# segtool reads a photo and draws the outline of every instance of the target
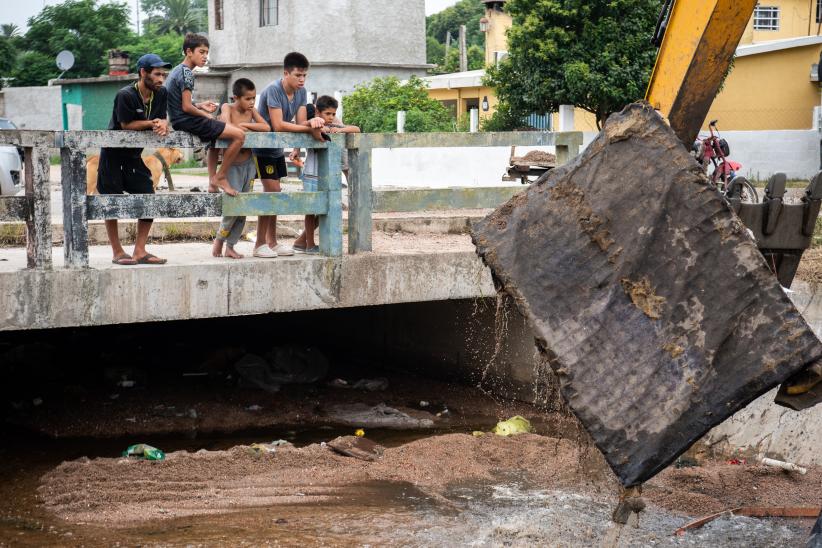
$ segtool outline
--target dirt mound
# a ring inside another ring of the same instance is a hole
[[[701,516],[741,506],[764,506],[768,507],[791,506],[819,506],[822,489],[822,468],[811,468],[807,475],[789,474],[777,469],[756,465],[731,465],[723,463],[708,463],[703,466],[678,469],[670,467],[645,485],[644,495],[649,502],[672,511]]]
[[[163,462],[132,461],[125,459],[82,459],[62,464],[42,477],[38,495],[47,509],[63,519],[78,522],[123,525],[147,520],[228,512],[243,508],[328,502],[339,500],[356,485],[373,480],[407,482],[434,497],[441,498],[447,485],[465,481],[490,480],[518,476],[544,488],[572,488],[576,491],[613,489],[617,486],[599,453],[591,447],[583,447],[572,441],[529,434],[508,438],[487,434],[479,438],[465,434],[452,434],[422,439],[399,447],[386,449],[382,459],[372,463],[342,456],[319,444],[298,448],[278,448],[275,453],[259,454],[247,447],[237,447],[226,451],[174,452]]]
[[[536,166],[556,167],[556,155],[549,153],[535,150],[528,152],[525,156],[514,158],[513,162],[515,165]]]
[[[803,255],[798,268],[796,278],[811,283],[822,283],[822,247],[815,247],[807,250]]]

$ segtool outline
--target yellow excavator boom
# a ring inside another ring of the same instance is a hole
[[[736,49],[758,0],[674,0],[668,3],[660,25],[664,33],[645,99],[666,118],[682,142],[689,146],[696,138],[733,58]]]

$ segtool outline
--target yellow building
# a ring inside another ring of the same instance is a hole
[[[478,109],[481,119],[492,115],[497,103],[494,89],[481,85],[485,74],[484,70],[469,71],[432,76],[425,78],[429,85],[429,96],[443,103],[458,120],[467,116],[471,109]],[[512,21],[511,17],[503,11],[505,0],[476,0],[485,3],[486,12],[480,23],[481,29],[486,35],[485,58],[487,67],[494,64],[507,55],[507,42],[506,31],[511,27]]]
[[[814,127],[814,109],[822,100],[815,65],[819,62],[822,40],[822,0],[763,0],[757,7],[744,34],[735,59],[735,65],[722,90],[715,100],[706,120],[719,119],[719,128],[727,130],[809,129]],[[478,108],[481,118],[492,115],[497,101],[493,88],[481,86],[485,71],[479,70],[428,77],[430,97],[442,101],[458,117],[464,116],[473,108]],[[480,25],[486,36],[486,64],[491,65],[502,59],[508,53],[505,33],[512,23],[511,17],[503,11],[505,0],[476,0],[485,3],[486,13]],[[573,130],[596,131],[595,116],[580,109],[575,109]],[[551,127],[559,128],[559,115],[553,113]]]
[[[822,49],[822,37],[820,31],[822,3],[817,0],[763,0],[757,7],[737,50],[734,67],[723,88],[715,100],[705,122],[718,118],[720,128],[730,130],[762,130],[811,129],[814,125],[814,108],[820,105],[821,97],[816,68]]]

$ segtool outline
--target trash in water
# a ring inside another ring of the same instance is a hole
[[[276,452],[276,447],[266,444],[255,443],[250,445],[250,449],[255,453],[260,454],[268,453],[272,453]]]
[[[362,379],[353,384],[353,389],[362,390],[374,392],[387,390],[389,386],[389,380],[383,377],[372,379]]]
[[[135,386],[135,381],[126,379],[125,379],[118,381],[117,385],[124,388],[131,388]]]
[[[699,467],[699,463],[694,459],[687,457],[681,457],[676,460],[675,464],[675,468],[678,469],[695,467]]]
[[[38,406],[42,405],[44,400],[43,399],[38,397],[39,398],[34,398],[32,401],[33,406],[37,407]]]
[[[374,442],[363,437],[349,436],[341,436],[327,443],[327,446],[340,454],[367,461],[374,461],[383,456],[384,448]]]
[[[137,444],[128,447],[123,453],[123,457],[135,457],[150,461],[161,461],[165,459],[165,453],[161,450],[146,444]]]
[[[258,388],[270,393],[277,393],[280,389],[280,384],[273,380],[269,365],[266,360],[259,356],[252,354],[245,354],[234,366],[235,369],[242,378]]]
[[[494,428],[492,432],[500,436],[509,436],[524,433],[528,433],[532,432],[531,422],[523,417],[517,415],[505,421],[500,421]]]
[[[422,408],[428,407],[430,405],[429,402],[425,401],[426,400],[422,400],[419,402],[419,406]]]
[[[355,432],[355,436],[358,437],[364,437],[365,435],[365,431],[362,429],[357,429]]]
[[[328,416],[336,422],[349,426],[371,428],[407,429],[430,428],[434,426],[433,416],[424,412],[415,412],[420,417],[414,417],[404,412],[381,403],[375,406],[371,406],[361,403],[341,404],[333,406],[328,409]]]
[[[280,439],[269,443],[254,443],[249,446],[252,452],[259,454],[271,453],[275,453],[278,447],[293,447],[293,444],[285,440]]]
[[[257,404],[246,407],[247,412],[248,411],[252,411],[253,412],[262,410],[262,407],[259,405],[255,405]]]
[[[387,390],[389,386],[389,382],[387,378],[381,377],[380,378],[368,379],[361,379],[352,383],[340,378],[337,378],[329,382],[329,386],[336,388],[353,389],[374,392]]]
[[[475,437],[481,437],[485,435],[485,432],[481,431],[473,431],[472,434]]]

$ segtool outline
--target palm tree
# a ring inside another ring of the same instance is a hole
[[[20,36],[20,28],[16,24],[12,23],[7,23],[9,24],[4,24],[0,25],[0,33],[2,33],[2,36],[6,38],[11,38],[15,37]]]
[[[183,34],[200,30],[201,26],[200,17],[193,7],[191,0],[164,0],[161,7],[163,14],[159,20],[155,20],[157,24],[157,31],[161,34],[165,34],[169,32],[175,32],[179,34]]]

